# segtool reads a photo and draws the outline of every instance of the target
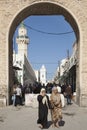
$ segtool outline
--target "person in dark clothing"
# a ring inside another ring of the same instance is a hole
[[[31,93],[31,91],[29,87],[30,86],[26,86],[25,90],[25,94],[27,94]]]
[[[33,85],[29,84],[30,93],[34,92],[32,90],[32,86]]]
[[[43,88],[42,87],[40,94],[41,95],[38,95],[37,99],[39,103],[38,112],[38,118],[37,123],[41,125],[39,126],[42,130],[42,128],[46,128],[47,126],[47,118],[48,114],[49,102],[49,98],[46,94],[46,90]]]
[[[68,85],[65,91],[66,92],[67,104],[67,105],[71,105],[71,100],[72,94],[72,90],[70,85]]]

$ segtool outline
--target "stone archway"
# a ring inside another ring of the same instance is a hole
[[[87,30],[85,25],[87,25],[86,19],[87,19],[86,15],[85,15],[84,11],[81,10],[81,6],[85,6],[83,4],[75,0],[72,2],[65,0],[54,0],[52,3],[51,0],[46,1],[46,0],[39,1],[39,0],[34,1],[32,0],[15,0],[14,3],[10,0],[9,2],[8,0],[4,1],[6,0],[2,1],[1,10],[2,14],[1,15],[1,23],[0,27],[2,31],[0,32],[1,42],[3,44],[0,44],[0,53],[1,53],[0,57],[2,61],[2,63],[0,63],[0,73],[2,73],[2,76],[0,76],[0,83],[2,87],[0,88],[1,94],[0,93],[1,97],[5,97],[8,102],[9,100],[9,92],[12,85],[12,38],[15,30],[18,24],[25,18],[31,15],[55,15],[62,14],[70,24],[73,28],[75,32],[77,38],[78,48],[78,57],[77,76],[77,101],[80,106],[87,106],[87,79],[86,81],[87,75],[87,58],[86,60],[87,55],[86,50],[87,52],[86,37],[84,34],[87,34]],[[7,7],[9,6],[8,10],[7,11]],[[86,8],[83,9],[86,11]],[[3,11],[4,9],[4,13]],[[84,41],[84,45],[83,43]]]

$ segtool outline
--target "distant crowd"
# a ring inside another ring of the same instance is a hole
[[[49,83],[46,85],[43,84],[42,86],[41,83],[34,83],[36,84],[31,85],[33,84],[28,84],[23,86],[20,84],[14,84],[12,91],[12,93],[11,100],[14,106],[21,105],[23,105],[25,100],[25,94],[34,93],[35,94],[39,94],[42,88],[44,88],[45,89],[47,94],[51,94],[52,92],[53,87],[55,86],[58,90],[58,92],[64,95],[67,99],[67,104],[70,104],[71,102],[72,93],[72,89],[71,85],[64,84],[62,85],[54,83]]]

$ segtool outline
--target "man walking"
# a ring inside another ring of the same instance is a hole
[[[65,91],[66,92],[67,104],[67,105],[71,105],[71,100],[72,92],[71,87],[72,86],[68,85]]]
[[[22,92],[19,84],[16,89],[16,107],[18,105],[22,105]]]

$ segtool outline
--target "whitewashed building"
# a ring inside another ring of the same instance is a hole
[[[17,76],[18,80],[22,85],[24,84],[28,84],[32,83],[33,84],[36,80],[35,72],[34,71],[32,67],[27,58],[27,50],[28,52],[27,48],[29,43],[29,39],[27,34],[27,30],[23,23],[21,23],[20,27],[18,29],[18,35],[16,39],[16,41],[18,45],[18,51],[17,55],[14,51],[13,56],[13,66],[14,66],[20,69],[18,70],[17,71]]]
[[[63,75],[65,71],[65,65],[68,61],[68,59],[66,58],[62,60],[61,60],[59,69],[60,73],[60,76],[64,76]]]
[[[41,83],[46,85],[47,81],[47,71],[45,66],[43,64],[40,70],[40,81]]]
[[[37,82],[40,82],[40,71],[38,70],[33,70],[35,71],[36,79]]]

